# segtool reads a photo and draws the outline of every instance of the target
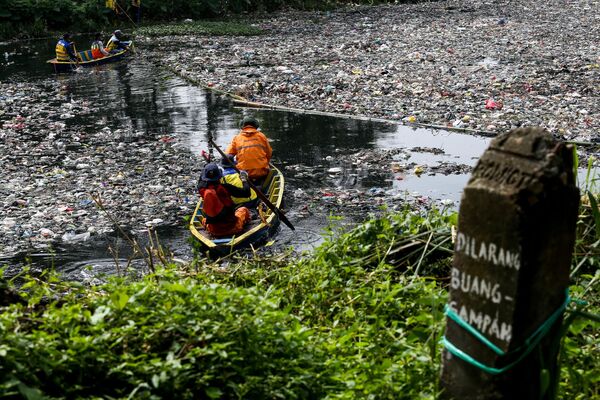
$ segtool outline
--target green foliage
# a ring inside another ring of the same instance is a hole
[[[116,278],[101,286],[87,288],[60,280],[52,273],[37,279],[24,272],[20,278],[19,301],[0,302],[0,394],[30,397],[53,396],[72,398],[102,397],[185,398],[416,399],[437,398],[443,316],[446,292],[437,280],[415,274],[418,264],[425,263],[432,274],[446,277],[449,253],[445,250],[455,216],[433,210],[426,214],[407,211],[372,220],[348,233],[330,237],[314,254],[300,259],[287,256],[231,259],[228,263],[197,261],[186,267],[167,267],[138,281]],[[564,320],[569,323],[561,354],[561,375],[558,398],[578,399],[597,398],[600,384],[596,373],[599,360],[600,271],[577,273],[573,276],[572,296],[588,303],[572,305]],[[0,288],[14,295],[11,282],[2,279],[0,270]],[[439,245],[435,253],[426,250]]]
[[[130,19],[123,13],[119,16],[105,6],[105,0],[0,0],[0,33],[4,33],[4,38],[39,36],[54,30],[61,32],[71,31],[110,30],[112,26],[130,25]],[[142,13],[144,21],[165,21],[190,18],[198,21],[216,17],[221,18],[234,14],[264,12],[269,12],[286,7],[296,8],[308,10],[327,9],[354,3],[361,3],[336,0],[174,0],[168,1],[158,0],[142,0]],[[132,13],[129,0],[117,0],[120,8],[128,14]],[[362,3],[371,4],[378,3],[383,1],[364,0]],[[226,34],[233,34],[237,29],[226,28]],[[202,29],[198,31],[193,29],[189,33],[205,33]],[[181,28],[177,28],[174,32],[182,32]],[[240,33],[244,35],[257,33]],[[207,33],[212,34],[210,28]]]
[[[572,399],[585,399],[600,398],[600,377],[597,372],[600,365],[600,269],[596,269],[595,275],[583,274],[575,278],[575,284],[571,288],[572,296],[577,299],[585,299],[585,302],[576,305],[567,316],[566,323],[568,331],[563,340],[562,352],[560,356],[561,366],[561,378],[559,386],[559,398]]]
[[[78,290],[64,284],[55,288],[30,279],[24,286],[28,306],[10,306],[0,315],[0,350],[3,360],[0,370],[0,392],[7,393],[26,390],[39,390],[48,396],[87,397],[94,395],[121,397],[132,395],[168,397],[176,392],[180,398],[246,398],[307,398],[320,397],[326,382],[319,370],[326,359],[323,351],[311,338],[313,333],[287,312],[280,309],[275,299],[267,297],[256,289],[230,288],[219,285],[204,285],[194,278],[180,278],[172,271],[163,271],[160,275],[148,277],[139,282],[116,281],[95,290]],[[53,290],[65,290],[69,292],[56,301],[41,307],[39,294],[52,295]]]
[[[118,278],[105,285],[86,289],[58,280],[52,273],[40,280],[23,274],[20,293],[24,302],[0,309],[0,349],[4,362],[0,366],[0,393],[39,393],[49,396],[80,397],[126,397],[135,392],[135,397],[167,397],[177,392],[177,398],[358,398],[374,395],[378,398],[431,398],[435,396],[445,293],[434,281],[402,274],[384,261],[362,265],[351,262],[353,252],[363,253],[359,236],[343,235],[343,244],[332,238],[312,258],[242,259],[227,270],[216,264],[200,264],[198,272],[167,268],[136,282]],[[332,245],[339,254],[334,258],[329,255]],[[364,233],[376,241],[378,236]]]
[[[584,192],[582,198],[577,226],[577,235],[573,261],[571,294],[577,301],[565,318],[565,335],[560,359],[561,363],[561,379],[559,385],[559,394],[557,398],[574,399],[585,399],[600,398],[600,377],[597,372],[600,362],[600,212],[598,208],[598,191],[594,171],[590,160],[585,182],[580,183]]]
[[[452,254],[451,233],[449,228],[457,223],[457,213],[448,213],[434,209],[425,214],[406,209],[402,212],[390,215],[385,218],[371,220],[361,225],[348,234],[343,236],[328,244],[329,248],[324,257],[338,258],[340,254],[344,254],[349,263],[370,265],[385,262],[402,271],[414,269],[416,273],[424,262],[428,266],[428,274],[443,275],[447,273],[443,263],[439,266],[437,262],[447,260]]]

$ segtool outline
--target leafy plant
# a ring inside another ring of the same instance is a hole
[[[437,385],[441,358],[439,341],[444,325],[443,309],[447,296],[441,279],[421,276],[422,272],[445,278],[450,254],[445,250],[430,252],[436,242],[440,249],[447,247],[455,215],[433,210],[427,213],[406,211],[374,219],[348,233],[331,236],[314,253],[300,258],[292,253],[260,258],[234,257],[218,261],[196,260],[188,266],[169,265],[139,280],[117,277],[102,285],[89,287],[65,282],[50,272],[38,278],[23,272],[18,293],[14,282],[0,277],[0,290],[20,296],[0,306],[0,395],[83,397],[138,397],[219,398],[434,399],[440,394]],[[565,318],[569,323],[561,355],[561,377],[558,398],[597,398],[599,385],[596,371],[599,360],[599,273],[586,264],[597,256],[591,254],[579,270],[574,269],[572,296],[588,303],[573,305]],[[591,235],[579,236],[578,248],[589,248]],[[409,252],[390,253],[401,243],[411,243]],[[416,275],[419,263],[425,266]],[[581,231],[595,234],[595,229]]]
[[[119,7],[119,16],[105,6],[105,1],[89,0],[0,0],[0,32],[6,32],[6,38],[40,36],[48,32],[40,32],[41,27],[51,30],[74,31],[105,30],[112,25],[128,25],[131,20],[124,15],[130,11],[129,1],[117,0]],[[275,0],[174,0],[167,2],[160,0],[146,0],[142,2],[143,21],[170,21],[176,19],[191,18],[197,20],[205,20],[209,18],[224,18],[233,14],[269,12],[288,7],[309,10],[324,10],[355,3],[373,4],[372,0],[353,2],[337,0],[293,0],[289,1]],[[168,28],[165,32],[173,31],[176,35],[184,32],[205,34],[201,28],[193,28],[188,31],[181,28]],[[238,34],[239,29],[226,27],[224,34]],[[241,35],[258,34],[255,30],[242,29]],[[212,33],[211,29],[207,30],[206,34],[217,34],[221,28],[217,28],[217,33]],[[35,21],[40,21],[34,26]]]

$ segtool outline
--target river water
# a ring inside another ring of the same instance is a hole
[[[329,209],[316,207],[309,218],[295,218],[304,201],[302,193],[313,193],[348,192],[384,193],[388,207],[405,198],[426,198],[430,201],[448,199],[456,205],[469,175],[455,170],[452,174],[418,175],[409,173],[382,178],[356,163],[348,163],[343,160],[359,151],[371,150],[404,149],[408,154],[403,162],[434,167],[446,163],[472,166],[488,145],[489,139],[438,130],[418,129],[391,123],[261,109],[246,109],[237,107],[223,96],[192,85],[169,72],[159,69],[140,55],[129,60],[71,74],[55,75],[45,61],[53,56],[55,39],[0,44],[0,80],[31,82],[52,79],[60,80],[65,92],[78,99],[88,99],[101,106],[102,124],[114,128],[131,126],[135,131],[176,137],[194,155],[208,149],[207,140],[210,136],[224,148],[238,131],[237,122],[245,115],[253,115],[261,121],[261,128],[271,141],[274,152],[274,162],[283,169],[287,184],[285,192],[295,194],[286,198],[290,217],[298,230],[293,234],[283,226],[276,240],[275,249],[293,247],[301,250],[310,248],[321,241],[322,230],[329,222]],[[51,254],[44,252],[29,255],[36,265],[52,264],[72,278],[79,279],[90,272],[111,272],[115,264],[107,250],[108,240],[95,240],[75,247],[62,247]],[[189,231],[183,226],[160,230],[161,242],[180,258],[190,258]],[[75,123],[81,131],[98,129],[98,119],[88,118],[75,119]],[[351,225],[362,218],[354,212],[346,214],[341,207],[335,212]],[[19,264],[24,261],[22,257],[5,260],[7,264]],[[350,197],[343,201],[357,202],[366,200]]]

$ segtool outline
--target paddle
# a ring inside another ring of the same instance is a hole
[[[292,230],[295,230],[295,228],[287,218],[284,213],[271,202],[262,192],[257,186],[252,183],[249,178],[247,181],[249,185],[256,193],[259,198],[263,201],[265,205],[273,211],[280,219],[283,222]],[[227,156],[210,137],[209,142],[220,154],[223,158],[228,157]],[[230,164],[233,169],[238,173],[241,171],[234,165]]]
[[[75,55],[75,60],[74,60],[76,64],[74,68],[73,69],[73,65],[71,63],[72,71],[76,71],[80,66],[80,56],[76,49],[74,42],[70,42],[72,43],[72,48],[73,52]]]

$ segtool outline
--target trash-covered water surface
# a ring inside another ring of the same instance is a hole
[[[37,263],[54,265],[75,279],[84,279],[96,272],[113,272],[115,263],[125,263],[130,254],[123,232],[144,242],[149,228],[158,231],[162,242],[181,258],[189,258],[191,254],[184,218],[190,215],[197,199],[195,184],[204,162],[199,153],[203,150],[211,152],[207,144],[209,136],[224,148],[236,133],[243,115],[254,115],[260,120],[262,129],[272,142],[275,163],[283,169],[286,179],[286,204],[288,217],[299,228],[294,235],[284,227],[270,249],[294,248],[306,249],[321,241],[322,230],[330,221],[329,216],[345,217],[333,222],[342,229],[383,211],[411,205],[427,207],[437,201],[448,206],[456,205],[471,168],[488,140],[468,135],[400,126],[395,123],[261,109],[240,108],[221,95],[194,86],[151,63],[144,47],[129,61],[59,76],[53,75],[43,60],[52,57],[53,41],[28,42],[28,51],[21,53],[11,44],[0,46],[0,52],[9,54],[10,69],[0,70],[0,166],[4,172],[0,185],[0,264],[23,265],[28,255]]]
[[[227,37],[180,36],[160,38],[162,42],[177,50],[162,55],[160,61],[184,75],[209,86],[234,93],[252,101],[282,106],[385,118],[408,123],[427,123],[450,127],[499,132],[524,125],[546,127],[558,136],[569,140],[590,141],[599,139],[595,132],[600,128],[600,106],[597,100],[600,75],[600,56],[596,47],[600,40],[599,7],[596,1],[552,1],[522,0],[507,2],[460,0],[462,1],[351,7],[332,12],[301,12],[288,10],[253,21],[265,34],[245,38]]]
[[[1,84],[3,113],[1,117],[0,158],[5,174],[1,185],[0,218],[3,233],[0,243],[1,254],[5,259],[15,253],[29,253],[36,259],[51,259],[71,272],[73,265],[83,266],[86,262],[72,258],[73,253],[87,259],[101,271],[112,266],[114,254],[107,253],[108,246],[125,257],[127,244],[116,235],[115,221],[130,234],[145,238],[148,227],[176,226],[181,228],[161,235],[167,243],[176,242],[176,255],[189,254],[185,241],[178,239],[189,235],[183,224],[184,217],[190,215],[196,200],[195,185],[203,161],[199,157],[200,150],[209,150],[207,144],[208,131],[223,148],[236,132],[242,111],[222,109],[211,100],[199,102],[197,96],[188,97],[190,89],[181,80],[147,106],[162,105],[151,114],[134,101],[115,98],[110,91],[106,98],[93,98],[77,85],[85,86],[98,77],[75,76],[31,82]],[[384,134],[396,136],[396,126],[358,121],[262,110],[255,113],[272,142],[276,162],[286,173],[288,213],[295,223],[306,228],[302,234],[282,239],[282,244],[299,247],[316,242],[330,215],[347,216],[352,223],[365,219],[392,199],[399,207],[410,187],[394,188],[394,168],[400,161],[406,168],[405,174],[415,177],[410,159],[411,142],[402,148],[377,148],[377,138],[385,144]],[[138,87],[129,89],[143,99],[157,96],[156,91]],[[216,115],[214,120],[208,117],[211,106]],[[340,206],[344,200],[349,200],[344,208]]]

